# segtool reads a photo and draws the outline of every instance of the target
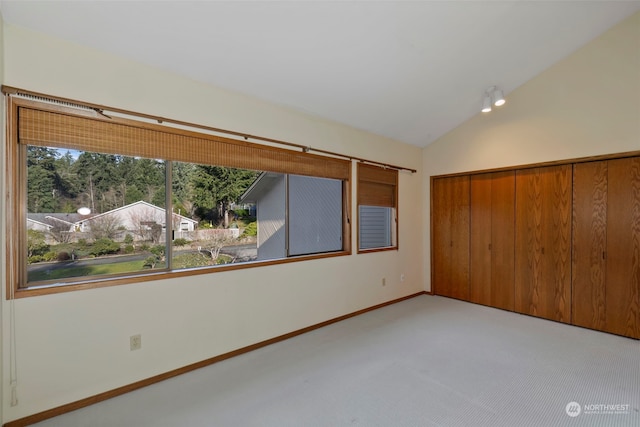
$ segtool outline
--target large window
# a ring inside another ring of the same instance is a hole
[[[16,254],[9,262],[11,280],[17,289],[36,290],[93,286],[154,279],[161,275],[181,275],[258,265],[349,253],[348,191],[351,163],[345,160],[261,145],[122,118],[110,117],[91,110],[13,97],[9,101],[8,175],[12,202],[8,207],[8,242]]]
[[[397,189],[398,171],[394,169],[387,169],[363,163],[358,163],[358,248],[360,252],[371,250],[397,249]]]

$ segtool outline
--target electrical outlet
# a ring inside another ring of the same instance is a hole
[[[382,286],[386,286],[386,278],[382,278]]]
[[[130,351],[138,350],[141,349],[141,334],[138,334],[130,336]]]

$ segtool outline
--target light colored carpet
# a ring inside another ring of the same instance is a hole
[[[374,311],[309,333],[38,424],[42,427],[107,427],[314,426],[537,426],[640,426],[640,341],[633,340],[445,298],[424,295]],[[573,418],[565,410],[569,402],[578,402],[581,412]]]

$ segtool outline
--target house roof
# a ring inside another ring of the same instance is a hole
[[[54,228],[53,227],[53,226],[49,224],[39,221],[28,216],[27,218],[27,222],[30,222],[38,224],[47,228],[48,229]]]
[[[75,213],[28,213],[27,218],[32,221],[51,227],[56,225],[56,223],[68,226],[82,222],[90,221],[94,219],[99,218],[139,205],[143,205],[156,210],[160,210],[164,212],[164,208],[159,207],[144,201],[139,201],[96,215],[82,215]],[[174,216],[179,217],[181,221],[191,222],[197,225],[198,221],[189,218],[173,212]]]
[[[144,201],[136,201],[136,202],[116,208],[106,212],[93,216],[89,218],[84,217],[76,222],[89,221],[106,216],[111,215],[117,212],[124,210],[129,209],[137,205],[143,206],[164,212],[165,209],[149,203]],[[197,225],[198,221],[192,219],[181,215],[174,212],[172,216],[179,217],[181,221],[184,221],[191,222]]]
[[[61,224],[69,226],[82,220],[87,218],[86,217],[76,213],[28,213],[27,218],[33,221],[52,226],[56,224]]]
[[[254,181],[251,185],[240,197],[240,203],[257,203],[260,198],[268,191],[275,186],[278,181],[283,178],[283,174],[270,172],[262,172]]]

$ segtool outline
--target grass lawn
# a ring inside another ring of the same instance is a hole
[[[28,271],[28,282],[34,282],[50,280],[57,280],[76,277],[118,274],[136,272],[149,269],[144,267],[145,260],[127,261],[117,262],[115,256],[113,262],[95,265],[79,265],[76,263],[51,263],[46,267],[39,263],[33,264],[33,271]],[[184,269],[231,263],[233,258],[225,254],[220,254],[216,261],[212,261],[210,257],[197,253],[176,254],[173,259],[173,269]],[[164,263],[160,263],[155,268],[165,268]]]
[[[28,281],[32,281],[53,280],[65,278],[87,276],[126,273],[143,270],[144,260],[137,260],[139,261],[115,262],[107,264],[80,266],[70,266],[67,268],[56,268],[49,270],[34,271],[28,273]],[[158,266],[162,267],[163,265]]]

